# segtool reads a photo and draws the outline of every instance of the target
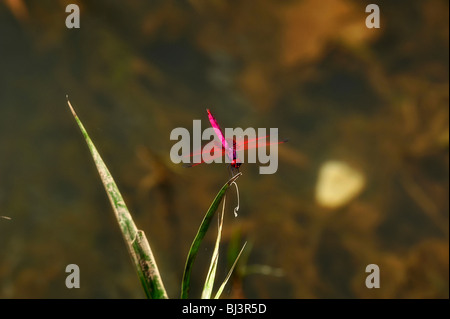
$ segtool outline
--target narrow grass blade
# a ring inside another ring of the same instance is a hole
[[[226,194],[223,200],[223,205],[222,212],[219,218],[218,227],[218,232],[214,249],[211,260],[210,267],[208,271],[201,297],[203,299],[210,299],[212,292],[214,284],[217,267],[219,255],[219,250],[222,231],[224,215],[226,200]]]
[[[182,281],[181,292],[181,298],[183,299],[188,298],[189,291],[190,285],[190,278],[193,264],[197,255],[200,245],[209,227],[212,218],[220,203],[231,183],[235,181],[243,173],[239,173],[231,178],[221,189],[216,196],[204,217],[204,218],[194,239],[191,245],[186,262]]]
[[[143,231],[138,230],[131,216],[114,180],[89,136],[83,125],[76,114],[69,100],[67,99],[68,104],[75,119],[83,135],[88,146],[113,209],[123,236],[142,285],[147,297],[156,299],[163,298],[167,298],[167,294],[164,287],[155,261],[151,249]]]
[[[220,298],[221,295],[236,265],[247,243],[248,242],[245,242],[241,250],[235,260],[230,270],[222,284],[219,288],[215,296],[215,300],[216,299]]]

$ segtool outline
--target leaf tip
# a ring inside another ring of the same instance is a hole
[[[227,183],[229,185],[230,185],[242,175],[242,172],[240,172],[238,173],[231,178],[230,179]]]
[[[75,111],[73,107],[70,102],[68,95],[67,93],[66,96],[66,97],[68,105],[74,117],[77,118],[76,112]]]

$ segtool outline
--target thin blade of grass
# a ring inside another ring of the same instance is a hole
[[[115,182],[108,169],[90,138],[82,123],[76,114],[69,100],[67,99],[68,104],[75,119],[83,135],[91,153],[114,212],[131,257],[146,295],[149,298],[168,298],[153,255],[152,251],[143,231],[138,230],[130,214],[119,190]]]
[[[226,200],[226,194],[223,200],[223,205],[222,212],[219,219],[218,226],[218,232],[214,249],[211,260],[210,267],[208,271],[201,297],[203,299],[210,299],[212,292],[214,284],[217,267],[219,255],[219,250],[222,231],[224,215]]]
[[[220,297],[221,295],[236,265],[247,243],[246,241],[243,246],[235,260],[230,270],[222,284],[219,288],[214,298],[215,299],[221,298]]]
[[[192,269],[193,264],[197,255],[200,245],[208,229],[211,222],[212,218],[220,203],[231,183],[235,181],[243,173],[239,173],[232,177],[221,189],[216,196],[204,217],[202,222],[196,235],[191,245],[187,258],[183,275],[181,290],[181,298],[183,299],[188,298],[190,285],[190,280]]]

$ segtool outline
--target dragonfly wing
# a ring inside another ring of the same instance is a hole
[[[263,136],[261,137],[260,137],[248,140],[242,141],[238,143],[236,149],[239,150],[245,150],[252,149],[264,146],[268,146],[277,144],[281,144],[286,142],[289,140],[285,139],[280,141],[273,141],[275,142],[270,141],[270,136]]]
[[[224,150],[219,144],[214,141],[212,141],[204,146],[200,152],[196,152],[183,157],[186,161],[189,157],[190,161],[194,155],[202,154],[201,155],[201,162],[199,163],[186,163],[182,166],[188,167],[191,167],[199,165],[205,163],[209,163],[213,162],[216,158],[222,157],[225,151]]]

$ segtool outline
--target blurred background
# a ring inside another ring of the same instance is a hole
[[[449,1],[376,1],[381,11],[381,28],[369,29],[365,26],[367,1],[349,0],[249,1],[201,0],[179,1],[62,1],[0,0],[0,216],[0,236],[0,298],[145,298],[89,151],[65,102],[67,94],[118,184],[138,227],[146,232],[170,297],[178,298],[186,255],[199,225],[214,196],[229,177],[225,164],[203,165],[188,169],[170,162],[170,132],[178,126],[192,130],[192,120],[201,118],[203,129],[209,125],[205,109],[210,108],[223,127],[278,128],[280,137],[290,141],[279,146],[279,166],[276,175],[258,175],[259,164],[243,164],[238,182],[240,193],[240,216],[234,219],[232,209],[237,202],[233,190],[228,197],[219,278],[225,277],[228,267],[227,256],[233,255],[246,239],[250,244],[232,280],[225,290],[224,298],[449,298]],[[199,297],[213,247],[215,227],[207,235],[194,266],[191,297]],[[81,271],[81,289],[66,289],[65,265],[76,263]],[[81,13],[80,29],[67,29],[65,7],[72,2],[79,5]],[[368,289],[365,285],[367,264],[377,264],[380,269],[380,289]]]

